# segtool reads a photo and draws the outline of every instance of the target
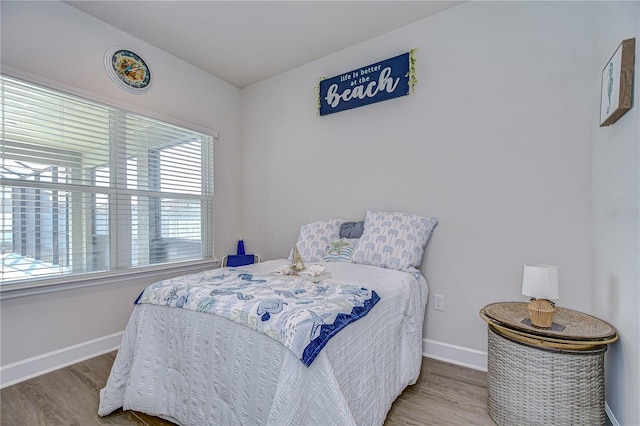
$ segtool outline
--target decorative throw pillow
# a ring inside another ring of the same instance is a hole
[[[342,238],[355,239],[359,239],[362,235],[364,228],[364,221],[360,221],[358,222],[346,222],[341,225],[340,232],[340,237]]]
[[[367,210],[366,214],[363,234],[357,247],[352,256],[352,262],[377,266],[390,269],[403,270],[408,270],[419,267],[423,257],[424,249],[431,235],[433,229],[437,223],[437,219],[424,217],[400,212],[375,212]]]
[[[329,245],[329,248],[323,259],[327,262],[351,262],[351,258],[354,250],[358,245],[359,239],[353,239],[341,238],[334,241]]]
[[[329,248],[329,244],[339,238],[340,225],[345,222],[343,219],[318,220],[318,221],[303,225],[300,229],[297,244],[303,262],[321,262],[326,253]],[[290,254],[289,259],[292,259]]]

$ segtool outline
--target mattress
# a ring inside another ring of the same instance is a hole
[[[104,416],[121,407],[164,418],[181,425],[381,425],[395,398],[418,378],[422,359],[422,331],[428,291],[424,277],[394,270],[349,263],[323,263],[333,281],[360,285],[376,291],[380,298],[369,314],[344,328],[331,339],[308,368],[291,351],[276,341],[247,327],[224,318],[202,312],[145,304],[135,306],[106,385],[100,392],[99,415]],[[266,274],[288,261],[280,259],[243,267],[256,274]]]

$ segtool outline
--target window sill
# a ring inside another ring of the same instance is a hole
[[[220,267],[220,260],[209,259],[199,261],[187,262],[151,267],[72,276],[72,275],[28,282],[0,285],[0,300],[11,299],[21,297],[67,290],[93,286],[120,283],[124,280],[131,280],[152,278],[162,279],[168,275],[179,276]]]

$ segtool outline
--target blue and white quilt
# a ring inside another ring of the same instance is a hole
[[[135,302],[175,307],[218,315],[251,328],[279,342],[292,351],[308,367],[321,350],[334,335],[349,324],[367,315],[380,298],[376,292],[357,285],[341,284],[327,281],[316,283],[300,277],[265,275],[256,275],[240,268],[222,268],[161,281],[146,288]]]

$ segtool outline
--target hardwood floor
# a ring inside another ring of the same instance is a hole
[[[116,354],[112,352],[0,390],[0,424],[5,426],[74,425],[80,426],[103,425],[130,425],[163,426],[174,424],[165,420],[136,412],[119,410],[103,418],[97,415],[99,391],[105,384]],[[475,425],[495,425],[486,412],[486,373],[430,359],[424,357],[420,379],[416,384],[407,388],[393,404],[384,426]]]
[[[396,400],[387,416],[384,426],[427,426],[485,425],[496,425],[489,416],[486,409],[487,393],[487,373],[423,357],[421,373],[416,385],[407,387],[404,391]]]

